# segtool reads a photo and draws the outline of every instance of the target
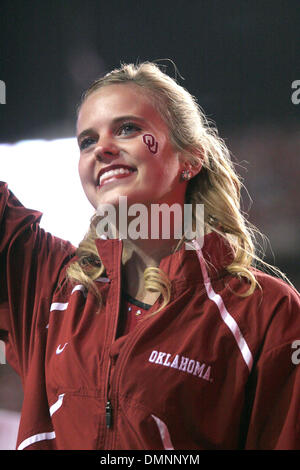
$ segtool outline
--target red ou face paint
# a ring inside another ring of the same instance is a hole
[[[158,150],[158,144],[153,135],[149,134],[144,134],[143,136],[143,140],[146,145],[151,153],[156,154]]]

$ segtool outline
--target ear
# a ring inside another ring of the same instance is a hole
[[[193,177],[197,175],[201,170],[203,165],[203,158],[202,153],[200,153],[196,155],[195,152],[191,153],[186,152],[188,153],[185,154],[181,153],[179,158],[182,164],[182,170],[187,170],[191,172],[192,176]]]
[[[195,158],[195,160],[191,166],[191,170],[193,175],[193,177],[197,175],[201,170],[203,165],[203,160],[198,158],[197,161]]]

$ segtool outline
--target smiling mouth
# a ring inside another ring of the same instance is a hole
[[[101,175],[99,179],[98,186],[99,187],[101,187],[111,182],[118,181],[116,180],[124,179],[136,172],[138,170],[132,169],[123,168],[119,168],[117,169],[108,171]]]

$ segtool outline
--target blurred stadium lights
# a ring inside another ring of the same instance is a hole
[[[0,144],[1,181],[7,182],[9,188],[25,207],[37,210],[43,213],[40,226],[57,237],[68,240],[76,246],[80,242],[88,229],[89,220],[93,213],[93,208],[88,201],[82,189],[77,166],[79,155],[76,139],[71,138],[51,140],[26,140],[11,144]]]

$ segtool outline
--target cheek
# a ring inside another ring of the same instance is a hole
[[[88,169],[87,161],[83,158],[80,158],[78,162],[78,171],[80,179],[82,184],[86,183],[90,174],[91,174],[89,170]]]
[[[81,157],[78,162],[78,171],[80,179],[82,180],[83,170],[83,166]]]
[[[151,134],[144,134],[143,137],[143,142],[146,146],[151,154],[157,154],[158,150],[158,142],[155,137]]]

